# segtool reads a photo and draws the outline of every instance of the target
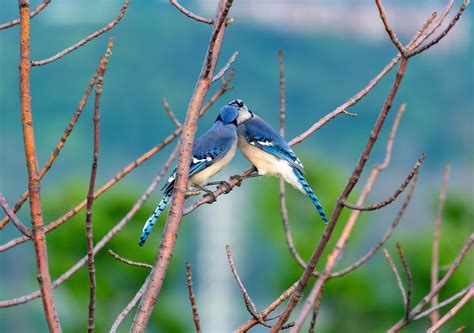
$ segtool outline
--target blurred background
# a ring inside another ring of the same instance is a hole
[[[116,44],[105,78],[101,104],[101,139],[97,188],[114,176],[119,170],[158,143],[175,129],[160,104],[164,96],[182,121],[204,58],[210,33],[209,26],[190,20],[166,1],[132,1],[122,21],[112,31],[58,61],[32,70],[32,103],[40,167],[46,162],[79,102],[111,35]],[[222,105],[238,97],[276,128],[278,124],[279,98],[278,49],[285,55],[287,110],[287,137],[291,139],[363,88],[396,54],[380,20],[375,4],[370,1],[240,1],[235,1],[230,14],[234,19],[226,33],[218,68],[237,50],[240,54],[232,67],[237,70],[229,90],[200,121],[198,135],[211,125]],[[454,259],[474,226],[473,80],[472,7],[468,9],[454,29],[440,44],[410,61],[391,114],[367,166],[381,162],[392,119],[401,102],[408,105],[400,125],[390,166],[382,175],[368,201],[374,203],[389,196],[398,187],[422,151],[426,155],[412,204],[386,247],[399,264],[394,244],[400,241],[414,274],[414,304],[429,291],[432,237],[439,190],[445,163],[451,163],[452,171],[442,229],[440,266],[444,267]],[[191,262],[201,324],[205,332],[229,332],[250,318],[228,265],[224,245],[231,245],[238,272],[260,311],[300,276],[302,269],[295,263],[286,246],[279,210],[277,178],[247,180],[242,187],[185,217],[167,277],[150,324],[149,332],[189,332],[194,330],[186,286],[185,261]],[[307,169],[308,179],[329,215],[352,170],[394,78],[394,70],[351,110],[359,116],[336,118],[294,149]],[[403,304],[397,285],[382,252],[378,253],[366,264],[346,277],[328,282],[316,328],[321,332],[377,332],[386,330],[403,316]],[[27,187],[18,92],[18,26],[0,32],[0,189],[11,206]],[[110,0],[64,1],[54,1],[32,21],[31,51],[33,60],[47,58],[110,22],[118,13],[123,2]],[[92,156],[92,97],[54,166],[41,183],[45,223],[53,221],[86,197]],[[140,287],[148,272],[143,269],[124,265],[102,251],[96,256],[97,286],[97,332],[108,331],[115,318]],[[128,212],[162,166],[174,143],[139,167],[94,203],[94,237],[96,242]],[[0,296],[2,300],[27,294],[37,289],[35,259],[30,241],[0,255]],[[47,237],[51,273],[54,280],[87,253],[83,212]],[[105,246],[132,260],[153,263],[165,216],[142,249],[137,244],[142,225],[161,196],[156,191],[133,219]],[[87,268],[83,268],[54,292],[64,332],[74,332],[86,329],[88,294]],[[363,213],[337,267],[343,267],[361,256],[380,239],[393,220],[401,203],[402,198],[382,211]],[[325,229],[309,200],[288,187],[288,209],[297,248],[306,260]],[[401,40],[406,42],[434,11],[442,12],[446,1],[404,1],[383,1],[391,23]],[[47,328],[39,298],[26,304],[0,310],[0,332],[45,332]],[[472,252],[440,294],[441,300],[464,288],[473,279]],[[446,333],[466,324],[466,333],[474,330],[472,303],[461,310],[445,327]],[[198,14],[213,18],[217,1],[182,1],[183,5]],[[0,23],[18,17],[16,1],[0,2]],[[249,167],[248,162],[238,153],[231,166],[217,179],[224,179]],[[10,224],[0,232],[2,245],[20,234]],[[419,332],[429,327],[428,318],[409,325],[405,332]],[[27,205],[18,214],[29,225]],[[124,323],[121,331],[128,332],[133,314]],[[348,211],[338,225],[335,236],[340,233]],[[360,185],[350,198],[355,203]],[[254,332],[265,332],[266,328],[256,327]],[[219,87],[215,82],[209,96]],[[32,9],[41,2],[32,0]]]

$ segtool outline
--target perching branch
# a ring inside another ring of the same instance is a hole
[[[160,151],[177,137],[182,131],[183,127],[180,127],[167,137],[159,144],[154,147],[132,162],[118,173],[98,190],[94,194],[94,199],[96,199],[105,192],[120,181],[124,177],[144,162]],[[85,207],[87,200],[83,200],[73,208],[56,220],[48,224],[45,228],[46,233],[50,232],[69,220]],[[217,91],[201,109],[199,114],[200,118],[227,90],[231,89],[229,85],[234,73],[235,72],[231,70],[228,76]],[[0,246],[0,252],[5,251],[15,246],[24,243],[30,239],[26,237],[19,237],[8,242]]]
[[[106,32],[110,30],[116,25],[118,24],[125,14],[130,0],[125,0],[125,1],[117,17],[111,22],[106,26],[101,29],[96,31],[85,38],[81,40],[75,44],[61,51],[55,55],[49,58],[43,60],[33,61],[31,63],[32,66],[42,66],[50,63],[57,60],[81,47],[90,41],[98,37]]]
[[[201,333],[200,323],[199,319],[199,315],[197,307],[195,300],[195,294],[194,296],[192,277],[191,268],[189,262],[187,262],[186,265],[186,271],[187,283],[189,299],[191,304],[192,309],[193,319],[196,330],[197,333]]]
[[[438,211],[435,222],[434,234],[433,239],[432,255],[431,278],[431,288],[434,288],[438,282],[439,274],[439,246],[441,231],[441,226],[444,210],[446,198],[447,189],[448,185],[450,172],[451,168],[449,164],[445,168],[443,180],[439,196]],[[439,319],[439,311],[434,311],[430,316],[430,320],[432,327]],[[438,295],[433,297],[431,304],[434,308],[438,303]]]
[[[30,211],[32,227],[32,238],[36,256],[37,278],[39,285],[42,299],[43,307],[50,332],[61,332],[61,328],[54,301],[51,278],[49,271],[47,250],[45,237],[44,224],[42,212],[42,203],[40,193],[40,186],[38,162],[36,150],[31,101],[30,81],[31,77],[30,44],[30,5],[29,0],[19,0],[20,32],[20,60],[19,67],[20,89],[20,107],[22,119],[23,138],[28,176],[28,185],[30,201]]]

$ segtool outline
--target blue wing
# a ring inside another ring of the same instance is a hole
[[[304,173],[303,165],[283,138],[269,125],[265,121],[259,117],[254,115],[252,118],[239,125],[239,133],[242,134],[248,143],[266,152],[274,155],[289,162],[290,164],[301,172]]]

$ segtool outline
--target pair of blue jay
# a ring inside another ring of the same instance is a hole
[[[207,180],[225,168],[234,156],[238,145],[243,154],[257,169],[259,175],[269,174],[276,176],[282,176],[285,180],[303,193],[307,194],[318,211],[323,221],[327,222],[327,218],[320,203],[303,175],[303,165],[282,137],[262,119],[249,110],[242,100],[236,99],[224,106],[221,110],[213,126],[205,133],[195,141],[190,166],[188,186],[203,190],[202,185],[206,184]],[[176,173],[176,167],[162,189],[163,197],[153,213],[144,225],[139,243],[140,247],[145,243],[155,223],[172,198]]]

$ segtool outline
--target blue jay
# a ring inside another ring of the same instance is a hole
[[[323,221],[327,223],[327,218],[320,203],[305,178],[303,166],[299,160],[283,138],[261,118],[256,115],[244,104],[242,100],[237,99],[230,102],[228,105],[239,109],[239,115],[237,119],[238,127],[238,146],[243,154],[257,169],[259,175],[263,175],[268,174],[276,176],[281,176],[290,184],[303,193],[307,194],[318,211]]]
[[[239,114],[239,108],[232,105],[226,105],[221,110],[213,126],[205,133],[194,142],[192,157],[190,164],[188,188],[194,187],[201,190],[205,190],[202,186],[210,178],[225,168],[234,156],[237,148],[237,118]],[[162,189],[163,197],[153,213],[146,222],[143,228],[139,243],[140,247],[144,244],[157,220],[170,201],[173,193],[177,169],[175,168],[168,180]]]

